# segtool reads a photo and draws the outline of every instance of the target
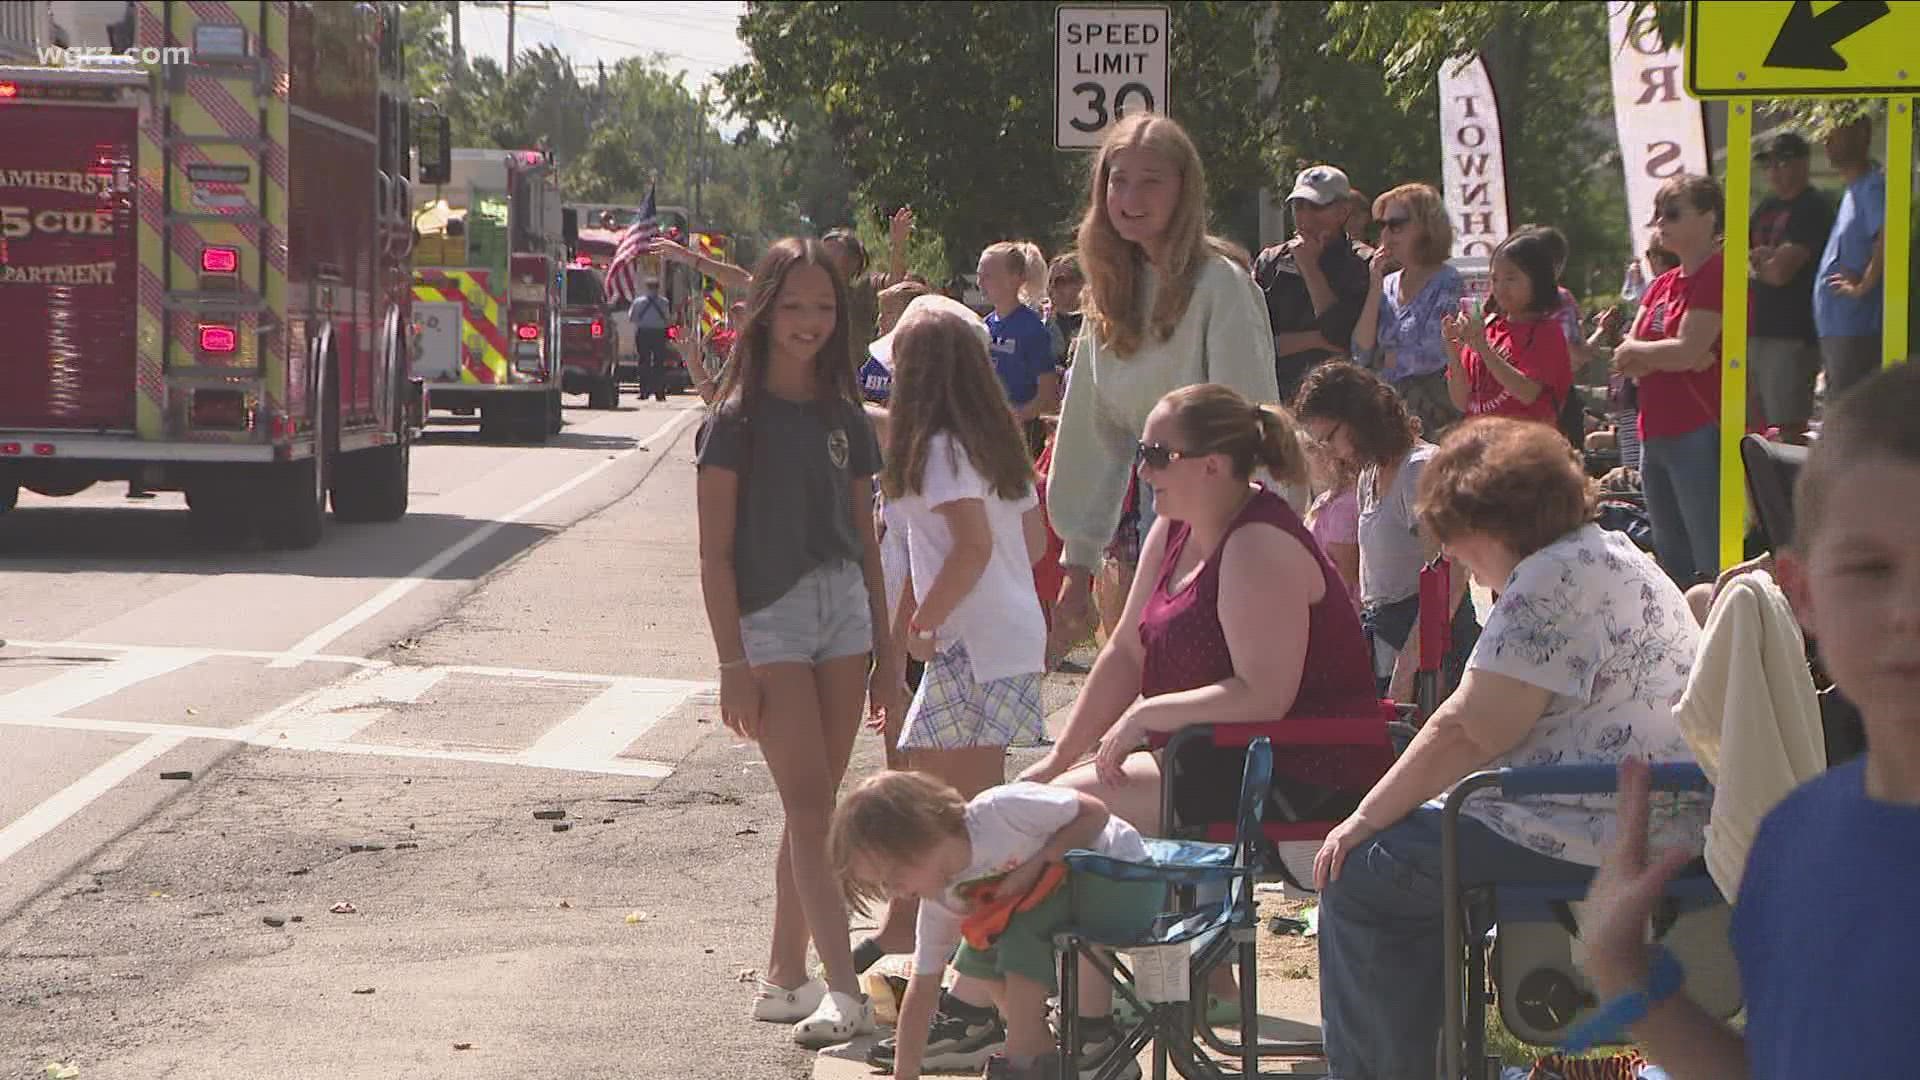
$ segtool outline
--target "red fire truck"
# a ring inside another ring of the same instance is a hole
[[[414,308],[418,330],[413,371],[424,378],[431,408],[480,415],[483,438],[543,441],[562,427],[561,315],[566,251],[558,178],[550,157],[539,150],[457,149],[451,152],[451,174],[445,184],[415,187],[413,223],[420,240],[413,259]]]
[[[21,5],[46,16],[28,31],[67,50],[36,54],[57,63],[0,67],[0,419],[0,511],[13,507],[20,487],[48,496],[72,495],[98,482],[125,481],[137,489],[185,491],[199,535],[222,541],[256,528],[272,547],[301,548],[318,542],[328,501],[340,521],[392,521],[407,510],[410,443],[422,422],[422,388],[409,377],[409,120],[397,5],[142,0],[126,3]]]

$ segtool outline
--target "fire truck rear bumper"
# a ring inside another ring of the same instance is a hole
[[[264,444],[195,443],[142,441],[130,436],[44,432],[17,432],[0,430],[0,462],[31,461],[46,464],[64,461],[147,463],[152,462],[212,463],[265,463],[310,455],[310,447],[295,449]]]

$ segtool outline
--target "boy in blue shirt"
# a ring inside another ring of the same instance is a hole
[[[1870,377],[1841,399],[1815,442],[1796,486],[1795,551],[1777,553],[1778,575],[1837,685],[1859,706],[1867,733],[1868,752],[1797,789],[1765,816],[1748,859],[1734,913],[1732,937],[1748,1019],[1744,1035],[1728,1028],[1671,987],[1673,973],[1644,942],[1648,919],[1667,880],[1689,859],[1686,852],[1647,853],[1648,769],[1642,761],[1622,766],[1618,844],[1592,884],[1586,969],[1608,999],[1639,991],[1654,999],[1630,1029],[1633,1040],[1677,1080],[1772,1080],[1913,1075],[1912,1025],[1920,1013],[1920,931],[1911,914],[1920,883],[1920,496],[1920,365],[1903,365]]]
[[[1887,175],[1871,158],[1872,120],[1862,117],[1830,133],[1823,142],[1830,162],[1846,185],[1814,278],[1813,309],[1830,402],[1881,367],[1882,360],[1884,241]]]

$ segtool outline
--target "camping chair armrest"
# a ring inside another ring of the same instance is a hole
[[[1176,858],[1144,862],[1121,859],[1091,851],[1077,849],[1067,853],[1063,860],[1069,869],[1116,881],[1152,882],[1184,886],[1220,883],[1250,877],[1253,868],[1234,865],[1231,861],[1205,861]],[[1198,849],[1218,849],[1219,845],[1195,844],[1173,841],[1155,841],[1162,846],[1173,845]]]
[[[1484,788],[1496,788],[1506,797],[1549,795],[1608,794],[1617,792],[1619,766],[1598,764],[1501,768],[1475,773],[1464,779],[1449,794],[1449,803]],[[1711,785],[1699,765],[1692,762],[1666,762],[1652,765],[1650,790],[1667,792],[1708,791]]]

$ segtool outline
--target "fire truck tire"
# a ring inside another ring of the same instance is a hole
[[[410,474],[410,441],[399,445],[359,451],[342,457],[335,465],[330,495],[335,520],[345,523],[380,523],[396,521],[404,517],[408,507]]]
[[[480,408],[480,436],[483,441],[492,442],[510,441],[517,436],[519,411],[513,399],[504,399]]]
[[[0,515],[12,510],[17,506],[19,486],[10,482],[0,484]]]
[[[315,456],[306,460],[278,463],[268,468],[257,505],[259,534],[269,548],[301,551],[313,547],[321,537],[327,502],[325,485],[321,479],[325,474],[324,451],[317,448]]]
[[[546,419],[547,423],[546,434],[551,435],[557,435],[564,429],[564,407],[562,395],[558,389],[546,396]]]
[[[608,376],[594,381],[589,391],[589,408],[601,410],[614,410],[619,408],[619,385],[616,376]]]
[[[248,537],[250,529],[249,508],[244,492],[228,488],[189,489],[186,493],[186,501],[189,508],[189,530],[196,542],[206,546],[231,547],[239,544]]]
[[[538,445],[546,442],[549,436],[549,422],[546,395],[521,394],[513,396],[500,410],[504,415],[510,440]]]

